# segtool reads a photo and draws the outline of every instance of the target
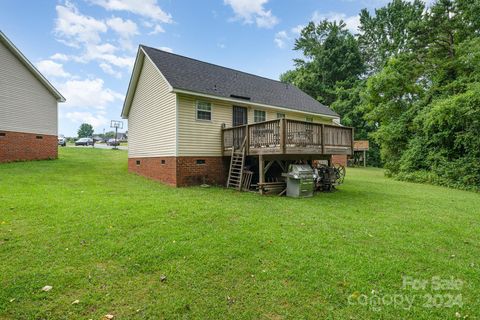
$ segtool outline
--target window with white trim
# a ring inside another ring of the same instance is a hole
[[[198,120],[211,121],[212,118],[211,103],[203,101],[197,101],[196,104],[196,119]]]
[[[254,110],[254,121],[255,123],[260,122],[266,121],[266,112],[261,110]]]
[[[277,113],[277,119],[280,119],[285,118],[285,113]]]

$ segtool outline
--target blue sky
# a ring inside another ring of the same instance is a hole
[[[388,1],[378,0],[282,0],[68,0],[33,0],[29,1],[11,0],[0,0],[0,28],[40,71],[53,83],[66,98],[67,102],[59,105],[59,133],[74,137],[79,126],[83,122],[91,123],[98,134],[109,129],[110,119],[119,119],[138,45],[143,44],[198,59],[256,74],[277,80],[280,74],[293,67],[292,59],[300,55],[292,50],[294,41],[301,27],[313,19],[345,20],[349,28],[354,30],[358,24],[358,14],[361,8],[371,9],[383,5]]]

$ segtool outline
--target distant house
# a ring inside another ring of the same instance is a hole
[[[27,59],[0,30],[0,162],[41,159],[53,159],[58,157],[57,122],[57,103],[66,100],[52,85]]]
[[[331,160],[333,155],[342,155],[346,160],[346,155],[352,154],[353,130],[339,125],[339,115],[292,85],[140,45],[121,116],[128,119],[129,133],[128,167],[130,171],[176,186],[184,186],[203,183],[214,184],[224,184],[229,176],[229,182],[240,183],[244,165],[250,167],[261,184],[266,178],[266,172],[272,165],[272,161],[285,164],[289,161]],[[233,172],[235,168],[242,168],[237,172]]]

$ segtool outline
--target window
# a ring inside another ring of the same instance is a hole
[[[205,164],[205,160],[203,159],[197,159],[196,162],[197,165],[204,165]]]
[[[136,160],[136,166],[140,166],[140,160]]]
[[[306,117],[306,122],[313,122],[313,118],[311,117]]]
[[[260,122],[266,121],[266,115],[265,111],[258,110],[254,110],[254,121],[255,123]]]
[[[162,166],[163,165],[167,164],[166,163],[166,162],[163,158],[161,161]]]
[[[202,101],[197,101],[196,106],[196,119],[199,120],[211,121],[212,117],[211,112],[211,103]]]
[[[0,132],[0,136],[6,136],[6,133],[4,132]]]
[[[277,119],[285,118],[285,114],[283,113],[277,113]]]
[[[37,134],[36,139],[43,139],[43,136],[38,135]]]

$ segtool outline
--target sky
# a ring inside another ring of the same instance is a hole
[[[68,102],[59,104],[59,134],[75,136],[80,124],[85,122],[93,125],[96,133],[110,130],[110,120],[121,120],[120,115],[139,43],[146,45],[201,60],[278,80],[281,73],[293,68],[293,59],[302,56],[293,49],[294,41],[303,26],[312,21],[344,19],[349,29],[355,32],[358,25],[358,14],[363,7],[371,11],[387,3],[387,0],[67,0],[0,0],[0,28],[7,36],[65,97]],[[129,127],[124,119],[125,130]]]

